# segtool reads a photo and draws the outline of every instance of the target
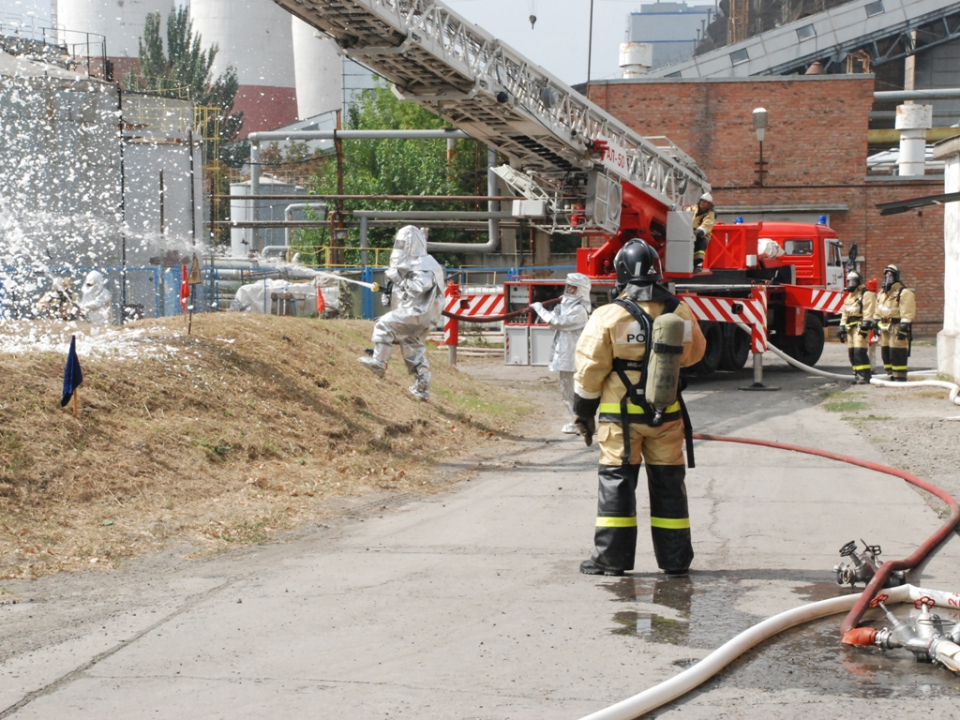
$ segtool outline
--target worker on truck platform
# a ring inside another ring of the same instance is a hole
[[[690,210],[693,216],[693,226],[695,238],[694,247],[694,272],[702,271],[707,246],[712,236],[712,229],[716,222],[716,215],[712,196],[708,191],[700,196],[697,205],[691,206]]]
[[[579,566],[583,574],[618,576],[634,568],[637,536],[636,490],[641,462],[645,462],[650,499],[651,529],[657,564],[669,575],[686,575],[693,557],[685,482],[684,440],[692,463],[690,425],[674,383],[674,402],[664,405],[662,415],[652,408],[647,375],[658,353],[668,353],[674,360],[675,384],[681,367],[691,366],[702,358],[707,343],[690,308],[661,285],[662,275],[657,252],[643,241],[635,238],[622,247],[613,262],[617,277],[617,299],[593,312],[576,346],[575,407],[578,428],[589,446],[596,431],[600,447],[598,505],[593,554]],[[654,331],[666,322],[673,322],[677,340],[669,345],[654,342]],[[674,318],[657,319],[673,312]],[[594,419],[599,410],[599,427]]]
[[[849,358],[857,384],[868,384],[872,376],[871,362],[869,356],[869,341],[870,333],[876,326],[877,296],[864,285],[861,274],[855,270],[850,270],[846,276],[846,293],[843,304],[838,335],[838,339],[847,345]]]
[[[907,382],[908,360],[912,335],[912,323],[916,314],[916,303],[914,290],[904,286],[900,279],[900,271],[896,265],[890,264],[884,270],[884,284],[878,296],[878,325],[880,332],[881,356],[885,370],[890,380],[897,382]]]

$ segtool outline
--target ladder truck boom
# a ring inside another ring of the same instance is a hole
[[[665,232],[666,213],[692,203],[709,187],[703,172],[689,156],[665,138],[644,138],[510,47],[463,18],[437,0],[274,0],[277,4],[336,41],[344,54],[391,80],[400,96],[418,103],[515,161],[499,170],[500,177],[517,192],[530,199],[542,201],[549,221],[534,223],[549,230],[608,235],[655,224]],[[627,218],[620,217],[625,206]]]

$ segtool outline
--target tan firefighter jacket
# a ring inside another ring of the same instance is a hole
[[[703,229],[707,240],[711,239],[712,233],[712,229],[716,222],[716,215],[715,211],[712,207],[705,212],[701,212],[698,205],[694,205],[689,208],[693,218],[693,229],[695,234],[698,229]]]
[[[902,321],[912,323],[916,314],[915,292],[898,281],[894,283],[889,291],[882,290],[878,293],[877,308],[877,314],[879,321],[879,325],[882,330],[888,330],[893,320]]]
[[[876,294],[861,285],[855,291],[847,293],[843,304],[840,325],[849,332],[859,331],[858,325],[865,323],[867,328],[872,327],[877,318],[877,309],[878,303]]]
[[[600,421],[619,422],[621,414],[621,400],[627,390],[613,367],[614,358],[637,361],[643,359],[646,353],[646,340],[637,321],[628,310],[612,302],[594,310],[582,333],[576,351],[575,391],[581,397],[587,399],[600,399],[599,411]],[[690,367],[704,356],[706,342],[698,323],[689,307],[682,300],[673,312],[685,322],[681,367]],[[640,301],[636,304],[654,319],[664,311],[665,303],[656,301]],[[644,409],[628,402],[627,409],[631,422],[644,422]],[[679,418],[680,407],[678,402],[667,408],[662,418],[666,421]],[[640,382],[640,371],[626,370],[627,376],[632,383]]]

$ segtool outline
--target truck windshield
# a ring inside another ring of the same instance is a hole
[[[813,241],[809,239],[789,239],[784,241],[784,252],[788,255],[813,255]]]

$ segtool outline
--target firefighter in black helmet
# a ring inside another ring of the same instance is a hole
[[[914,291],[904,286],[900,279],[900,272],[897,266],[890,264],[884,270],[884,283],[878,295],[878,324],[880,332],[881,355],[885,370],[892,381],[906,383],[907,377],[909,350],[912,337],[912,325],[916,312],[916,301]]]
[[[706,342],[691,309],[661,285],[660,259],[653,248],[637,238],[626,243],[615,258],[618,297],[615,301],[596,310],[588,321],[577,344],[574,407],[576,422],[589,446],[595,431],[600,445],[598,506],[594,553],[579,566],[582,573],[594,575],[619,575],[634,568],[637,536],[636,488],[641,462],[646,462],[653,543],[658,566],[670,575],[685,575],[693,558],[685,484],[684,438],[689,436],[689,424],[683,417],[682,400],[669,405],[659,420],[643,396],[650,353],[659,351],[651,342],[653,324],[660,315],[672,312],[683,321],[682,345],[669,350],[681,354],[680,366],[690,366],[703,358]],[[599,427],[594,420],[599,410]]]
[[[866,287],[859,272],[851,269],[846,276],[846,293],[843,304],[838,335],[838,339],[847,344],[849,357],[857,384],[867,384],[871,381],[872,371],[868,352],[870,331],[876,328],[877,296]]]

